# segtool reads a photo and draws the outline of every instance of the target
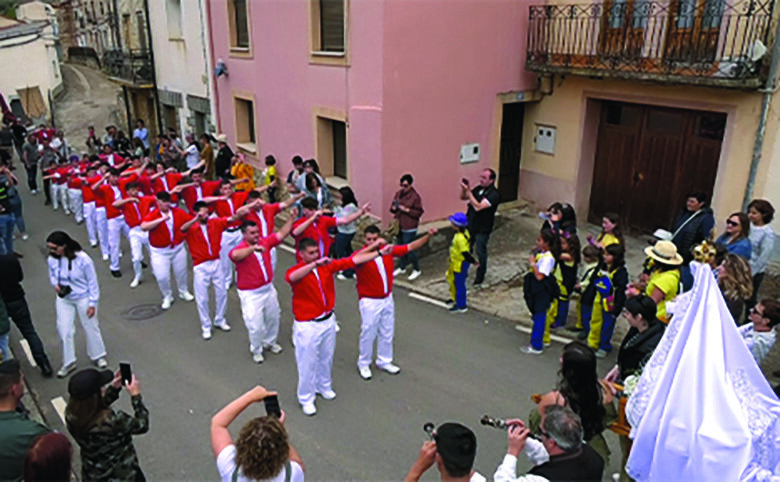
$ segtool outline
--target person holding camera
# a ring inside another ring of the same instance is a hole
[[[508,446],[507,453],[493,476],[494,482],[515,481],[532,482],[555,481],[601,481],[605,461],[592,448],[583,442],[583,429],[579,416],[567,407],[552,405],[546,408],[544,418],[542,422],[541,441],[530,437],[532,433],[520,419],[507,420],[508,430]],[[516,473],[517,458],[522,450],[535,466],[526,474],[518,477]]]
[[[81,458],[82,480],[109,480],[142,481],[147,480],[140,466],[131,436],[147,433],[149,429],[149,413],[143,402],[139,384],[135,375],[131,375],[129,380],[123,380],[121,370],[113,373],[109,370],[100,371],[92,368],[80,371],[72,376],[68,384],[69,399],[66,408],[65,420],[67,428],[80,448]],[[115,412],[110,406],[118,399],[123,384],[131,397],[134,412],[132,416],[120,410]]]
[[[276,392],[270,392],[262,386],[256,386],[230,403],[218,412],[211,420],[211,443],[221,480],[227,482],[269,481],[280,482],[285,481],[300,482],[304,480],[304,464],[295,448],[289,442],[288,435],[284,425],[286,414],[279,409],[280,417],[270,414],[252,419],[244,425],[235,441],[228,430],[229,425],[246,409],[251,405],[271,397],[276,397]]]
[[[486,478],[474,470],[473,466],[476,455],[477,443],[475,434],[467,427],[461,424],[449,422],[441,425],[431,433],[433,440],[425,441],[417,458],[404,479],[404,482],[418,482],[424,473],[432,467],[435,463],[443,481],[486,482]]]
[[[106,351],[99,326],[97,315],[97,307],[100,295],[97,277],[93,261],[82,249],[80,244],[63,231],[54,231],[46,238],[49,252],[48,262],[49,280],[57,295],[56,304],[57,327],[63,347],[63,366],[57,373],[57,377],[64,378],[76,368],[76,361],[74,337],[75,333],[75,319],[77,314],[84,330],[87,342],[87,353],[100,369],[107,367]]]

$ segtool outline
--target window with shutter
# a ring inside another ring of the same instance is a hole
[[[320,8],[320,50],[327,52],[344,52],[344,36],[345,31],[344,24],[344,0],[318,0]]]
[[[233,4],[234,19],[235,31],[234,36],[235,42],[233,46],[243,48],[249,48],[249,39],[247,5],[247,0],[232,0]]]
[[[337,121],[332,121],[333,143],[333,172],[336,177],[347,179],[347,153],[346,130],[346,126],[345,122]]]

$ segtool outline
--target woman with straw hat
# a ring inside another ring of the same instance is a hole
[[[650,275],[644,293],[655,301],[657,305],[657,319],[664,321],[668,321],[666,309],[666,302],[673,300],[680,292],[680,266],[683,262],[683,258],[677,251],[676,245],[670,241],[657,241],[653,247],[645,248],[645,253],[652,264],[650,268]],[[634,296],[640,293],[636,285],[632,285],[629,289],[629,296]]]

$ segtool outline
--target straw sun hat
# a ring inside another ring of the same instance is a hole
[[[670,241],[661,240],[655,243],[654,246],[645,248],[645,254],[649,257],[661,263],[669,265],[680,265],[684,262],[682,256],[678,254],[676,246]]]

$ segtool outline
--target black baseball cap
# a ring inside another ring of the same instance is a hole
[[[470,429],[463,425],[458,423],[445,423],[438,427],[434,436],[437,451],[444,461],[451,467],[467,471],[472,469],[476,453],[477,443],[475,434]]]
[[[102,387],[114,379],[114,374],[109,370],[100,371],[93,368],[88,368],[78,372],[71,377],[68,384],[68,391],[71,397],[77,400],[83,400],[94,394],[99,392]]]
[[[0,374],[11,375],[15,375],[20,373],[20,363],[16,358],[13,358],[0,362]]]

